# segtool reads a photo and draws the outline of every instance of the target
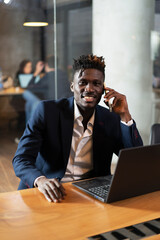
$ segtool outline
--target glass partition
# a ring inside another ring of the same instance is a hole
[[[0,188],[0,192],[16,190],[19,181],[14,174],[11,162],[17,147],[17,144],[24,131],[26,123],[33,113],[40,100],[55,99],[72,96],[70,89],[70,82],[72,78],[72,68],[73,58],[83,54],[92,52],[92,0],[32,0],[0,0],[0,94],[0,141],[1,145],[0,152],[0,156],[4,156],[5,165],[3,165],[4,171],[0,172],[5,184]],[[40,21],[44,26],[38,25]],[[8,186],[6,183],[8,180]]]
[[[153,80],[152,84],[153,88],[160,88],[160,1],[155,1],[155,7],[154,24],[154,31],[152,31],[151,36],[151,48],[152,52],[153,68]]]
[[[0,109],[0,192],[16,190],[18,185],[19,180],[15,177],[12,166],[12,160],[18,145],[19,140],[22,135],[28,120],[32,115],[40,100],[55,99],[72,96],[70,89],[70,82],[72,79],[72,67],[73,59],[83,54],[92,53],[105,57],[106,63],[106,80],[109,85],[117,91],[121,92],[127,96],[129,107],[133,117],[136,121],[139,130],[147,143],[149,136],[149,129],[151,125],[151,99],[152,90],[151,86],[152,78],[155,80],[152,73],[152,65],[150,53],[150,32],[152,29],[152,43],[155,43],[153,47],[152,58],[154,62],[154,75],[159,78],[159,59],[160,53],[159,42],[159,0],[127,1],[125,4],[118,1],[88,0],[0,0]],[[156,13],[154,16],[154,3],[156,3]],[[155,26],[153,30],[153,20],[155,20]],[[156,91],[160,88],[156,87]],[[146,120],[144,121],[142,114]]]

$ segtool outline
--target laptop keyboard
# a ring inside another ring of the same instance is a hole
[[[104,197],[103,198],[107,196],[109,189],[110,185],[102,185],[104,186],[93,187],[88,189],[89,191],[95,194],[100,197]]]

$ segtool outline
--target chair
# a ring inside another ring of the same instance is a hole
[[[156,123],[157,124],[153,124],[151,128],[150,141],[150,145],[156,144],[160,143],[160,124]]]
[[[17,96],[12,96],[10,100],[10,104],[17,114],[17,116],[10,119],[9,122],[9,127],[10,131],[13,127],[16,127],[16,130],[24,130],[25,126],[25,101],[22,97],[21,95],[15,95]]]
[[[153,88],[152,91],[152,124],[157,123],[160,121],[160,88]]]

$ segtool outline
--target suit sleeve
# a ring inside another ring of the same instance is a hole
[[[24,184],[28,186],[29,187],[33,187],[34,181],[36,178],[42,175],[41,171],[38,170],[35,165],[37,155],[40,149],[42,142],[42,138],[44,130],[44,107],[43,102],[40,102],[40,103],[35,111],[35,113],[33,117],[28,121],[26,128],[18,146],[17,150],[13,159],[13,165],[16,176],[20,178]]]
[[[27,87],[27,89],[30,89],[34,87],[35,85],[35,81],[36,77],[34,76],[33,76],[30,81]]]
[[[33,76],[33,77],[29,83],[27,89],[36,89],[39,88],[37,89],[41,88],[40,89],[49,87],[48,86],[48,80],[49,76],[47,75],[43,77],[36,83],[35,82],[36,77]]]
[[[123,142],[124,148],[135,147],[144,145],[143,144],[143,142],[136,126],[136,124],[134,121],[133,124],[130,126],[129,127],[125,125],[122,123],[120,123],[122,136],[122,140]]]

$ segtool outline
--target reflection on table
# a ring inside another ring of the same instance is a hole
[[[64,184],[65,189],[66,187],[67,197],[60,203],[49,203],[37,189],[30,189],[0,194],[0,232],[1,240],[8,239],[16,240],[19,239],[40,239],[38,240],[47,239],[61,239],[70,240],[87,239],[87,237],[127,226],[154,219],[160,217],[160,191],[128,199],[110,204],[101,203],[101,202],[91,197],[77,189],[69,183]],[[155,237],[151,239],[160,239]]]

